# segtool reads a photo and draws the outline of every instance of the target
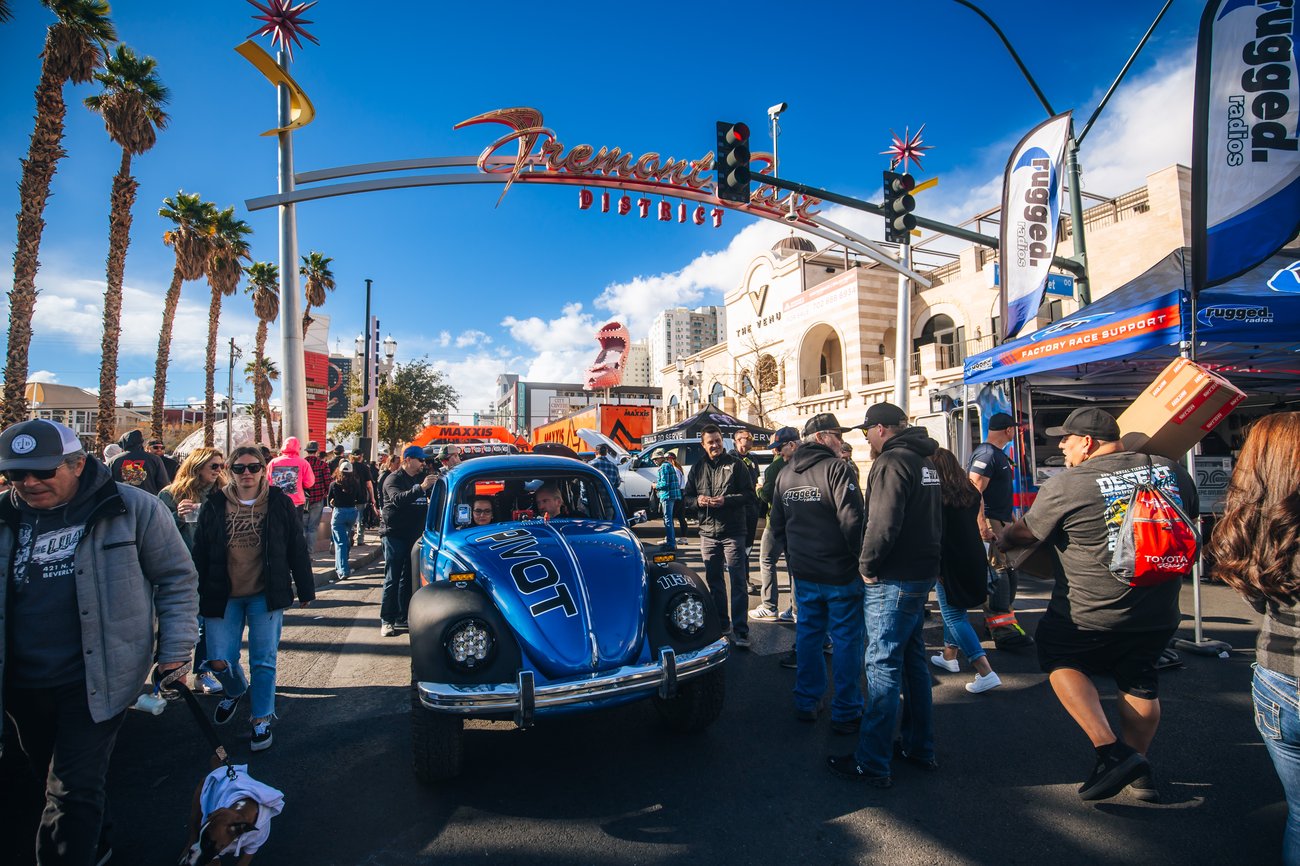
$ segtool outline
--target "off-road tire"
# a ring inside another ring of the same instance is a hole
[[[725,701],[725,670],[719,666],[702,675],[679,684],[677,697],[666,700],[656,696],[652,699],[656,709],[669,728],[680,733],[688,733],[702,731],[713,723],[720,715]]]
[[[413,768],[417,778],[421,783],[429,784],[454,778],[460,773],[463,755],[463,720],[458,716],[433,711],[426,708],[420,702],[417,689],[414,682],[411,687],[411,704],[410,717],[411,723]]]

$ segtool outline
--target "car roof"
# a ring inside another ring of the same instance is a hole
[[[540,472],[579,472],[600,474],[596,470],[579,460],[563,457],[528,454],[513,455],[485,456],[464,462],[448,473],[447,479],[450,484],[455,485],[465,476],[495,473],[515,473],[536,470]]]

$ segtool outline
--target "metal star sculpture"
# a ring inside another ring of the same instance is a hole
[[[905,174],[909,169],[909,160],[916,162],[918,170],[922,170],[921,160],[924,152],[934,147],[922,144],[922,135],[926,124],[922,124],[915,135],[910,135],[910,128],[905,128],[905,136],[900,139],[892,129],[893,142],[889,148],[880,154],[891,156],[890,171],[894,170],[901,161]]]
[[[301,45],[300,37],[309,40],[315,44],[319,44],[318,40],[306,31],[304,25],[312,24],[312,21],[301,17],[308,9],[316,4],[318,0],[291,5],[289,0],[268,0],[268,7],[254,0],[247,1],[265,14],[253,16],[255,20],[267,22],[248,37],[271,35],[273,47],[279,44],[289,54],[289,59],[293,60],[293,44]]]

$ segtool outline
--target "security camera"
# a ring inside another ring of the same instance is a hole
[[[784,102],[771,106],[767,111],[769,117],[774,118],[787,110],[788,104]]]
[[[799,215],[797,211],[792,208],[782,215],[782,219],[791,223],[799,222]]]

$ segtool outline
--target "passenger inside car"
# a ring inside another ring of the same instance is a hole
[[[492,499],[487,497],[476,497],[471,504],[472,524],[476,526],[483,526],[488,525],[494,522],[494,504]]]

